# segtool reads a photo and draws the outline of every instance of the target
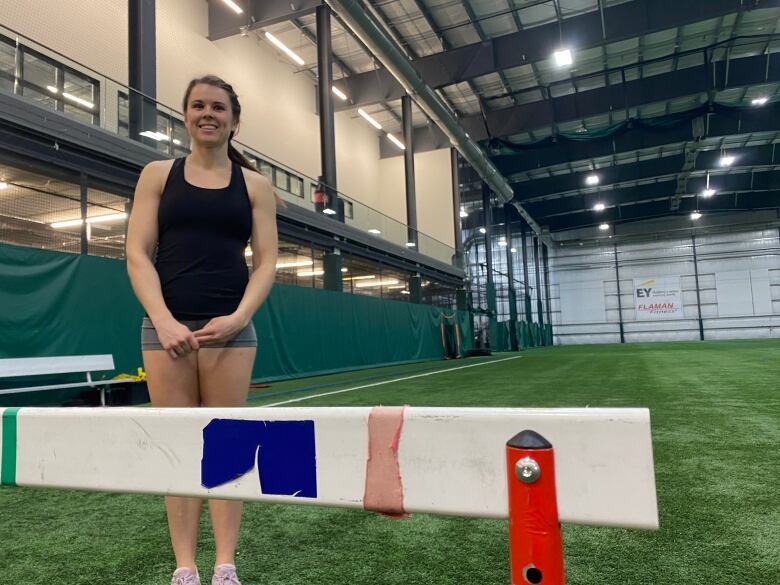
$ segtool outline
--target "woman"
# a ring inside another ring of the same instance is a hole
[[[129,275],[134,291],[146,312],[142,328],[142,350],[152,405],[156,407],[239,407],[245,405],[257,343],[251,319],[270,292],[274,279],[277,254],[276,200],[270,183],[229,143],[238,129],[241,110],[234,88],[216,76],[207,76],[190,81],[183,100],[184,121],[191,138],[191,154],[183,159],[150,162],[139,177],[128,227],[126,254]],[[169,496],[165,498],[169,529],[177,565],[171,585],[200,585],[195,558],[201,499]],[[234,563],[242,506],[240,501],[208,500],[216,546],[216,564],[212,585],[240,585]],[[244,251],[251,240],[253,271],[249,278]]]

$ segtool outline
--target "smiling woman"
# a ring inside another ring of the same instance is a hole
[[[142,348],[151,402],[156,407],[236,407],[245,405],[257,344],[252,318],[269,293],[274,280],[277,255],[276,200],[270,184],[231,144],[240,122],[241,107],[232,86],[215,75],[192,79],[184,93],[184,124],[191,137],[192,153],[185,158],[150,163],[140,175],[128,227],[127,244],[128,271],[133,288],[146,313],[142,326]],[[172,579],[172,585],[200,585],[194,559],[202,501],[194,498],[168,497],[166,503],[171,538],[177,566]],[[241,515],[241,502],[209,500],[217,551],[213,584],[240,585],[235,573],[234,558]],[[253,270],[250,278],[245,261],[245,249],[251,240]]]

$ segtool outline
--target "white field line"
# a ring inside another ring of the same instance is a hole
[[[383,381],[373,383],[334,391],[301,397],[274,403],[258,405],[260,407],[272,407],[327,396],[354,391],[371,387],[428,376],[469,368],[493,364],[505,361],[517,359],[524,356],[516,356],[508,358],[504,358],[481,363],[439,370],[431,372]]]

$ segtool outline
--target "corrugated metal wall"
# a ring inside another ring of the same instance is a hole
[[[621,341],[621,323],[625,342],[691,340],[700,340],[700,326],[706,340],[780,337],[780,232],[774,228],[738,233],[728,233],[660,239],[652,242],[591,245],[572,243],[555,248],[551,261],[551,306],[556,344],[617,343]],[[679,278],[683,307],[681,316],[654,320],[638,320],[635,309],[635,280],[659,277]]]

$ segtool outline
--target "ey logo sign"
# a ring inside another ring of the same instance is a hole
[[[203,452],[201,466],[201,484],[207,488],[213,488],[235,480],[252,470],[257,465],[261,493],[268,495],[281,495],[312,498],[317,498],[316,463],[314,425],[313,420],[291,421],[266,421],[214,419],[203,430]]]
[[[649,279],[640,283],[640,288],[636,288],[636,298],[650,298],[653,290],[650,285],[656,284],[656,279]]]

